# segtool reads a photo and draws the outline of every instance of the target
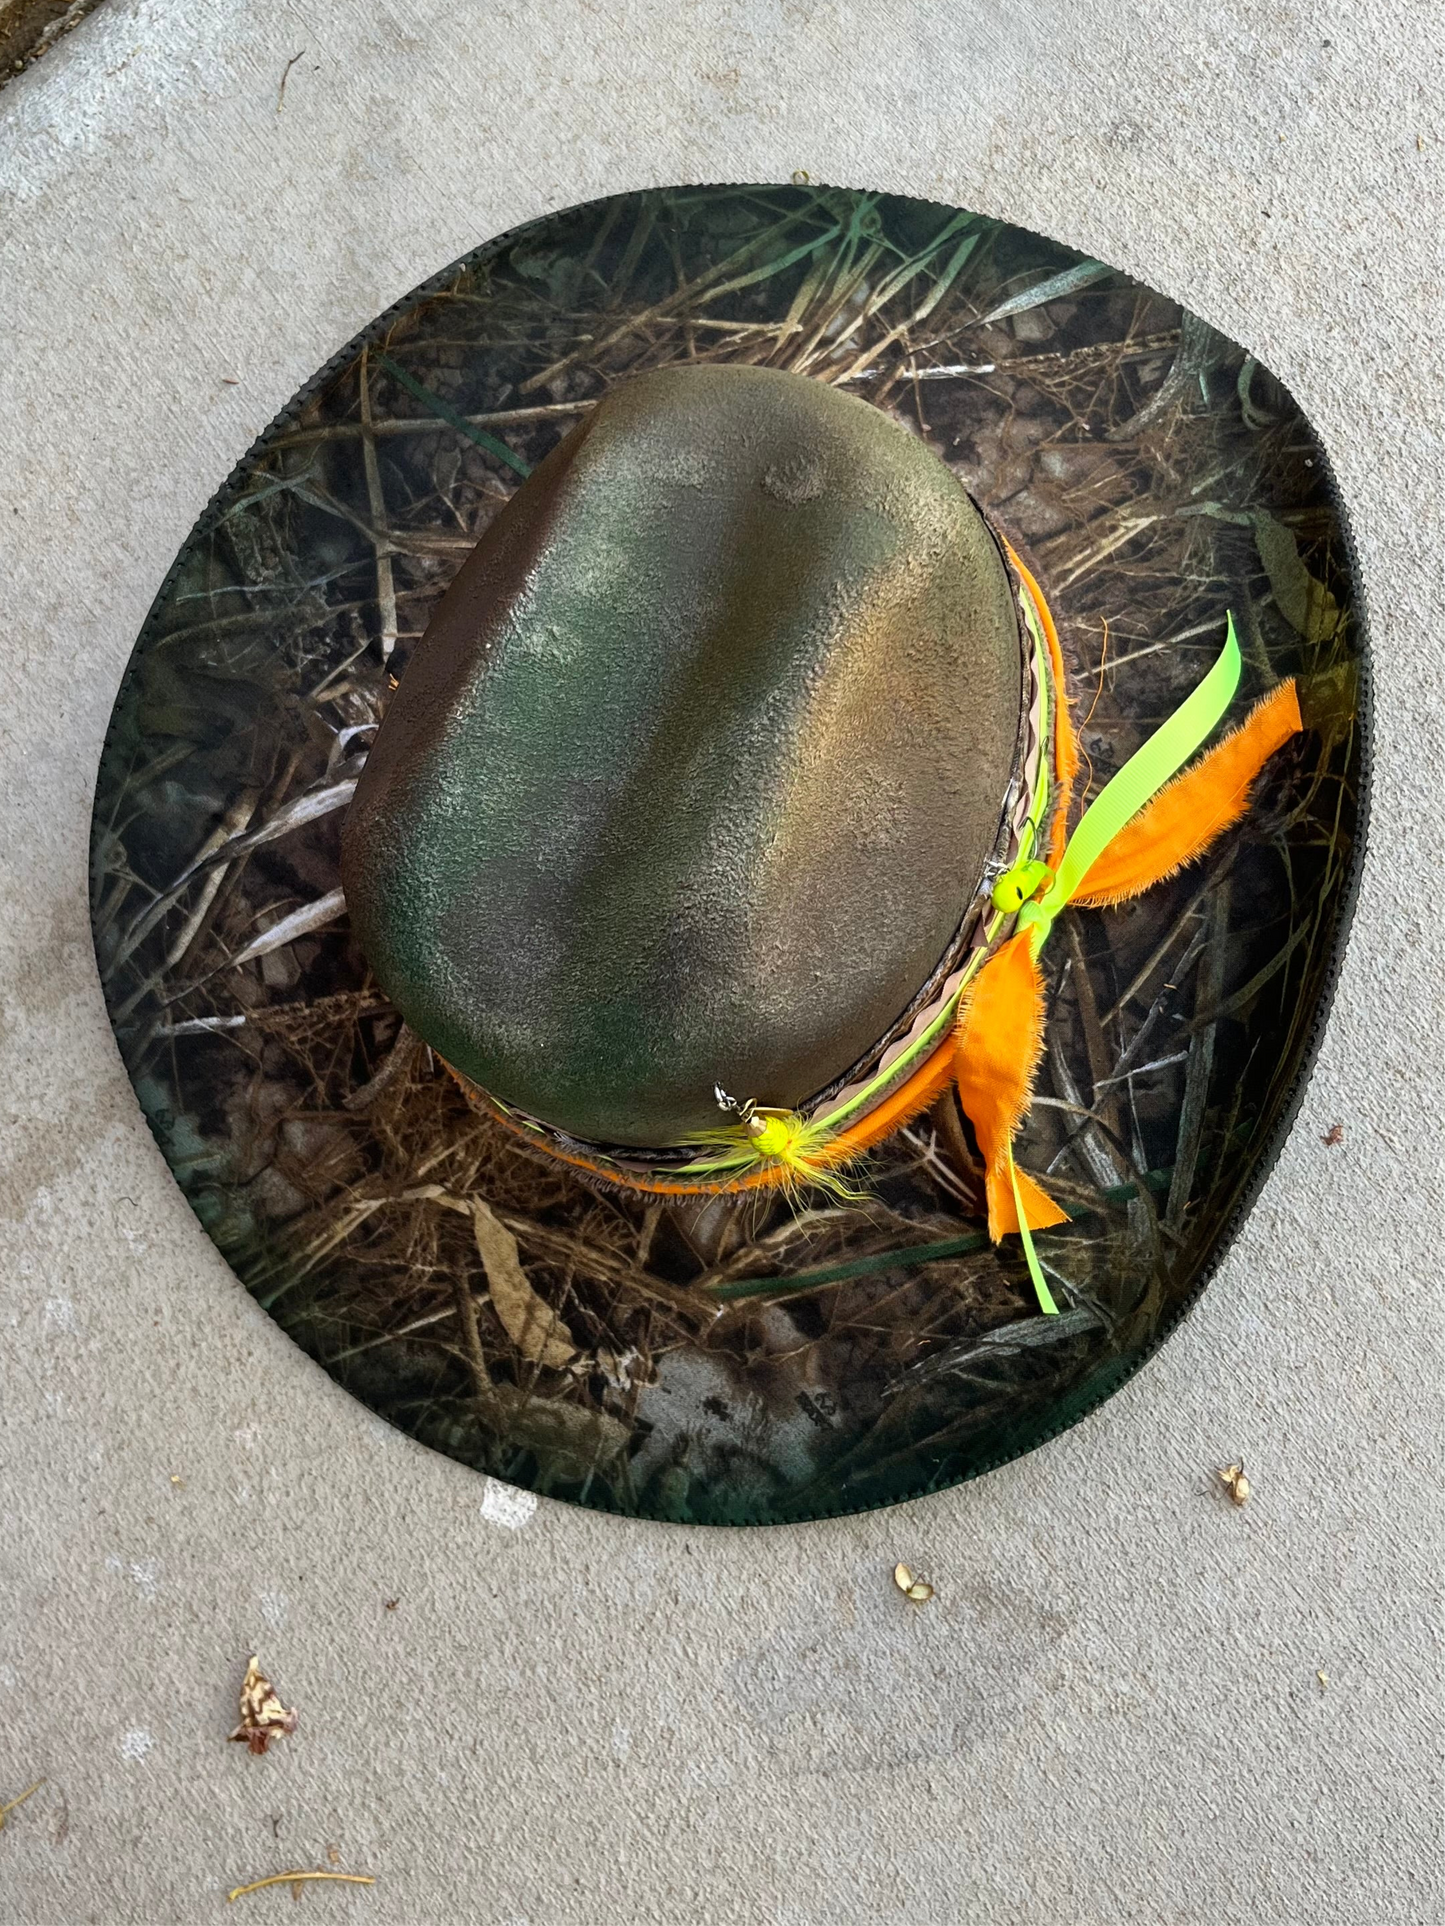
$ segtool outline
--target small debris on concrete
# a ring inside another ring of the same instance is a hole
[[[934,1597],[934,1587],[929,1583],[916,1577],[908,1565],[901,1562],[895,1565],[893,1576],[895,1584],[911,1601],[922,1604]]]
[[[278,92],[276,107],[276,112],[279,117],[283,109],[286,87],[289,76],[294,67],[303,57],[306,50],[304,49],[289,58],[281,77]]]
[[[323,1870],[298,1869],[271,1875],[256,1881],[233,1888],[227,1894],[228,1904],[240,1897],[271,1886],[289,1884],[293,1885],[293,1897],[299,1897],[300,1882],[324,1880],[370,1886],[376,1883],[374,1876]]]
[[[1243,1507],[1248,1503],[1251,1496],[1252,1488],[1241,1460],[1218,1470],[1217,1476],[1227,1489],[1231,1502],[1238,1507]]]
[[[1327,1689],[1330,1683],[1329,1675],[1324,1669],[1317,1670],[1316,1676],[1322,1690]]]
[[[1343,1124],[1336,1121],[1330,1128],[1328,1132],[1321,1137],[1321,1142],[1328,1147],[1333,1147],[1343,1143],[1345,1134]]]
[[[0,1805],[0,1830],[3,1830],[9,1815],[33,1795],[45,1782],[43,1778],[36,1781],[18,1796]]]
[[[246,1743],[253,1754],[265,1754],[272,1739],[294,1733],[298,1723],[298,1712],[283,1706],[271,1682],[260,1670],[257,1657],[252,1655],[239,1695],[240,1723],[229,1736],[229,1741]]]

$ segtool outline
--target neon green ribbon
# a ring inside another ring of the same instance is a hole
[[[1023,1250],[1031,1281],[1034,1287],[1041,1312],[1050,1316],[1058,1314],[1058,1307],[1045,1280],[1027,1221],[1011,1146],[1007,1153],[1007,1165],[1014,1198]]]
[[[1224,716],[1238,688],[1243,666],[1233,618],[1229,613],[1225,643],[1213,666],[1180,707],[1157,729],[1113,777],[1087,809],[1069,839],[1060,865],[1036,899],[1024,902],[1017,913],[1016,930],[1028,929],[1032,954],[1037,958],[1057,916],[1084,884],[1090,870],[1112,842],[1200,748]],[[1010,1146],[1008,1163],[1026,1264],[1043,1314],[1055,1315],[1057,1307],[1042,1272],[1024,1211]],[[1038,865],[1030,864],[1018,883],[1039,882]],[[1001,890],[1015,877],[1012,871],[999,881]]]
[[[1213,666],[1189,696],[1120,769],[1085,812],[1068,842],[1057,872],[1038,900],[1025,903],[1018,914],[1017,927],[1030,929],[1032,953],[1037,957],[1057,915],[1080,889],[1092,867],[1113,840],[1195,754],[1225,714],[1237,690],[1243,666],[1233,616],[1229,614],[1225,644]]]

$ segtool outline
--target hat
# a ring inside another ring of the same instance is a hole
[[[1209,672],[1074,823],[1070,814],[1078,760],[1061,655],[1045,592],[943,463],[893,418],[826,385],[775,369],[670,367],[619,385],[552,451],[491,524],[438,607],[379,728],[344,826],[343,879],[353,926],[380,985],[469,1093],[534,1149],[602,1182],[667,1196],[814,1184],[846,1193],[850,1165],[953,1087],[983,1155],[990,1236],[1021,1234],[1042,1308],[1054,1310],[1029,1234],[1065,1216],[1011,1152],[1043,1042],[1039,952],[1066,905],[1122,903],[1202,854],[1243,811],[1262,763],[1302,726],[1291,680],[1195,761],[1230,711],[1242,670],[1231,618]]]
[[[1038,1443],[1106,1398],[1163,1341],[1209,1278],[1278,1154],[1322,1030],[1359,874],[1368,786],[1368,681],[1356,565],[1320,439],[1274,375],[1174,301],[1047,239],[960,208],[807,184],[649,190],[551,214],[488,243],[405,297],[315,375],[236,466],[162,582],[117,699],[95,790],[90,901],[101,981],[128,1076],[177,1184],[242,1285],[323,1369],[388,1422],[489,1476],[617,1512],[715,1523],[778,1522],[897,1501],[977,1474]]]

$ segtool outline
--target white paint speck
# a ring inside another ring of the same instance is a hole
[[[527,1525],[536,1511],[538,1502],[535,1494],[511,1486],[489,1477],[485,1481],[480,1510],[483,1517],[489,1522],[509,1530],[517,1530]]]
[[[630,1754],[632,1738],[630,1727],[619,1721],[612,1724],[610,1741],[612,1754],[619,1763],[625,1763]]]
[[[260,1608],[267,1625],[274,1630],[278,1630],[285,1624],[289,1603],[288,1595],[280,1592],[263,1592],[260,1596]]]
[[[120,1740],[119,1749],[121,1757],[128,1762],[139,1762],[144,1759],[154,1744],[153,1735],[145,1728],[134,1728],[127,1731]]]
[[[151,1559],[125,1561],[115,1554],[109,1554],[105,1561],[106,1569],[118,1575],[127,1574],[146,1599],[154,1599],[161,1569],[158,1561]]]
[[[18,1689],[20,1681],[18,1673],[14,1667],[8,1664],[0,1664],[0,1687],[7,1689]]]
[[[45,1302],[43,1312],[44,1329],[74,1334],[79,1330],[74,1302],[64,1296],[50,1297]]]
[[[259,1429],[255,1426],[242,1426],[233,1432],[234,1439],[243,1449],[252,1450],[257,1443],[259,1436]]]

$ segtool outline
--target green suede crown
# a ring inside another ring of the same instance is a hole
[[[998,544],[964,489],[916,436],[879,411],[810,378],[747,367],[676,367],[649,373],[611,391],[525,482],[487,530],[440,604],[381,725],[345,825],[343,877],[353,925],[381,984],[412,1026],[454,1067],[505,1103],[581,1140],[620,1145],[681,1145],[718,1125],[716,1086],[762,1105],[797,1109],[859,1064],[940,969],[984,883],[1021,758],[1026,643]]]

